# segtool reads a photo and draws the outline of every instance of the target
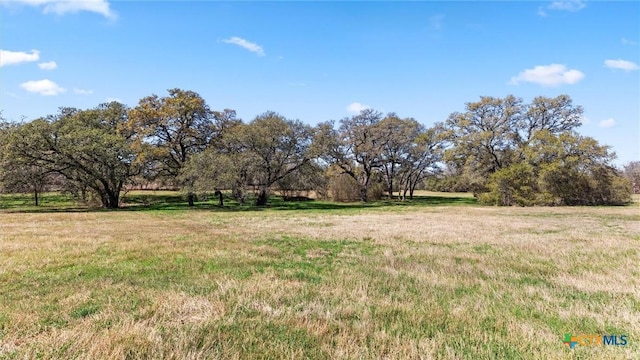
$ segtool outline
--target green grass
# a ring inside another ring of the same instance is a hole
[[[0,210],[33,211],[50,211],[60,209],[71,210],[80,210],[81,208],[71,195],[65,195],[58,193],[44,193],[39,195],[39,207],[34,205],[33,195],[29,194],[0,194]]]
[[[366,203],[357,202],[351,203],[340,203],[319,200],[303,201],[284,201],[282,197],[275,195],[271,196],[268,205],[264,207],[257,207],[253,205],[253,201],[250,197],[244,204],[240,204],[226,194],[225,199],[225,206],[221,208],[217,206],[217,200],[210,196],[202,198],[196,202],[194,207],[190,208],[187,203],[184,195],[175,191],[131,191],[122,197],[123,206],[119,209],[110,211],[166,211],[189,210],[240,211],[261,211],[270,210],[326,212],[333,211],[344,211],[370,209],[383,209],[387,211],[424,206],[453,205],[473,205],[478,202],[470,194],[458,193],[443,193],[421,192],[425,195],[417,195],[411,200],[379,200]],[[108,211],[99,207],[96,201],[85,203],[74,200],[71,196],[57,193],[45,193],[40,195],[40,205],[36,207],[33,203],[32,195],[26,194],[0,194],[0,210],[5,210],[13,212],[41,212]]]
[[[435,193],[402,203],[382,201],[371,204],[334,204],[314,201],[289,204],[277,198],[265,209],[233,204],[223,210],[202,202],[194,209],[185,208],[179,193],[129,193],[124,210],[95,211],[51,197],[50,206],[25,211],[19,197],[4,197],[0,223],[0,358],[232,358],[255,359],[305,358],[311,359],[366,358],[520,359],[542,358],[629,359],[640,353],[640,286],[637,207],[513,208],[483,207],[458,201],[458,195],[435,201]],[[565,334],[628,334],[628,346],[586,347],[569,350],[561,343]]]

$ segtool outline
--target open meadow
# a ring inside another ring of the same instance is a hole
[[[171,192],[148,196],[133,192],[124,199],[130,206],[114,211],[84,208],[54,195],[43,196],[41,208],[28,206],[29,198],[0,196],[0,359],[93,359],[187,359],[370,359],[640,359],[640,209],[637,204],[620,207],[479,207],[469,195],[423,196],[413,201],[340,204],[319,201],[284,202],[276,198],[266,209],[232,204],[222,209],[206,203],[189,210]],[[628,336],[625,346],[577,346],[571,351],[563,342],[565,333]]]

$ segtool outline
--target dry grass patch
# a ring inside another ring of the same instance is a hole
[[[1,213],[0,223],[0,358],[324,358],[564,358],[569,357],[626,359],[638,357],[640,332],[640,217],[637,207],[562,208],[408,207],[331,212],[313,211],[179,211],[60,213]],[[628,334],[630,341],[626,347],[579,348],[571,352],[561,343],[564,333]]]

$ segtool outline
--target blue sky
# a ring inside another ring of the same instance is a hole
[[[415,118],[426,125],[445,120],[450,113],[464,110],[464,103],[478,101],[480,96],[502,97],[512,94],[528,101],[537,95],[552,96],[567,94],[585,109],[585,123],[579,131],[615,148],[620,164],[640,159],[640,2],[529,1],[509,2],[281,2],[0,0],[0,106],[4,117],[12,120],[29,119],[55,113],[60,106],[89,108],[114,98],[132,107],[149,94],[165,95],[167,89],[176,87],[199,92],[214,110],[234,108],[245,121],[269,109],[310,124],[344,117],[364,107]]]

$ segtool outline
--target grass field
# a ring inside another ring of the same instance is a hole
[[[0,358],[89,359],[212,359],[335,359],[412,359],[640,359],[640,209],[637,204],[625,207],[504,208],[479,206],[467,195],[422,194],[420,199],[406,203],[379,202],[368,205],[277,201],[264,210],[232,204],[221,210],[207,203],[188,210],[173,193],[129,193],[126,208],[116,211],[89,210],[53,193],[42,197],[42,207],[30,207],[28,197],[0,196]],[[565,334],[627,334],[628,345],[567,348],[562,342]]]

